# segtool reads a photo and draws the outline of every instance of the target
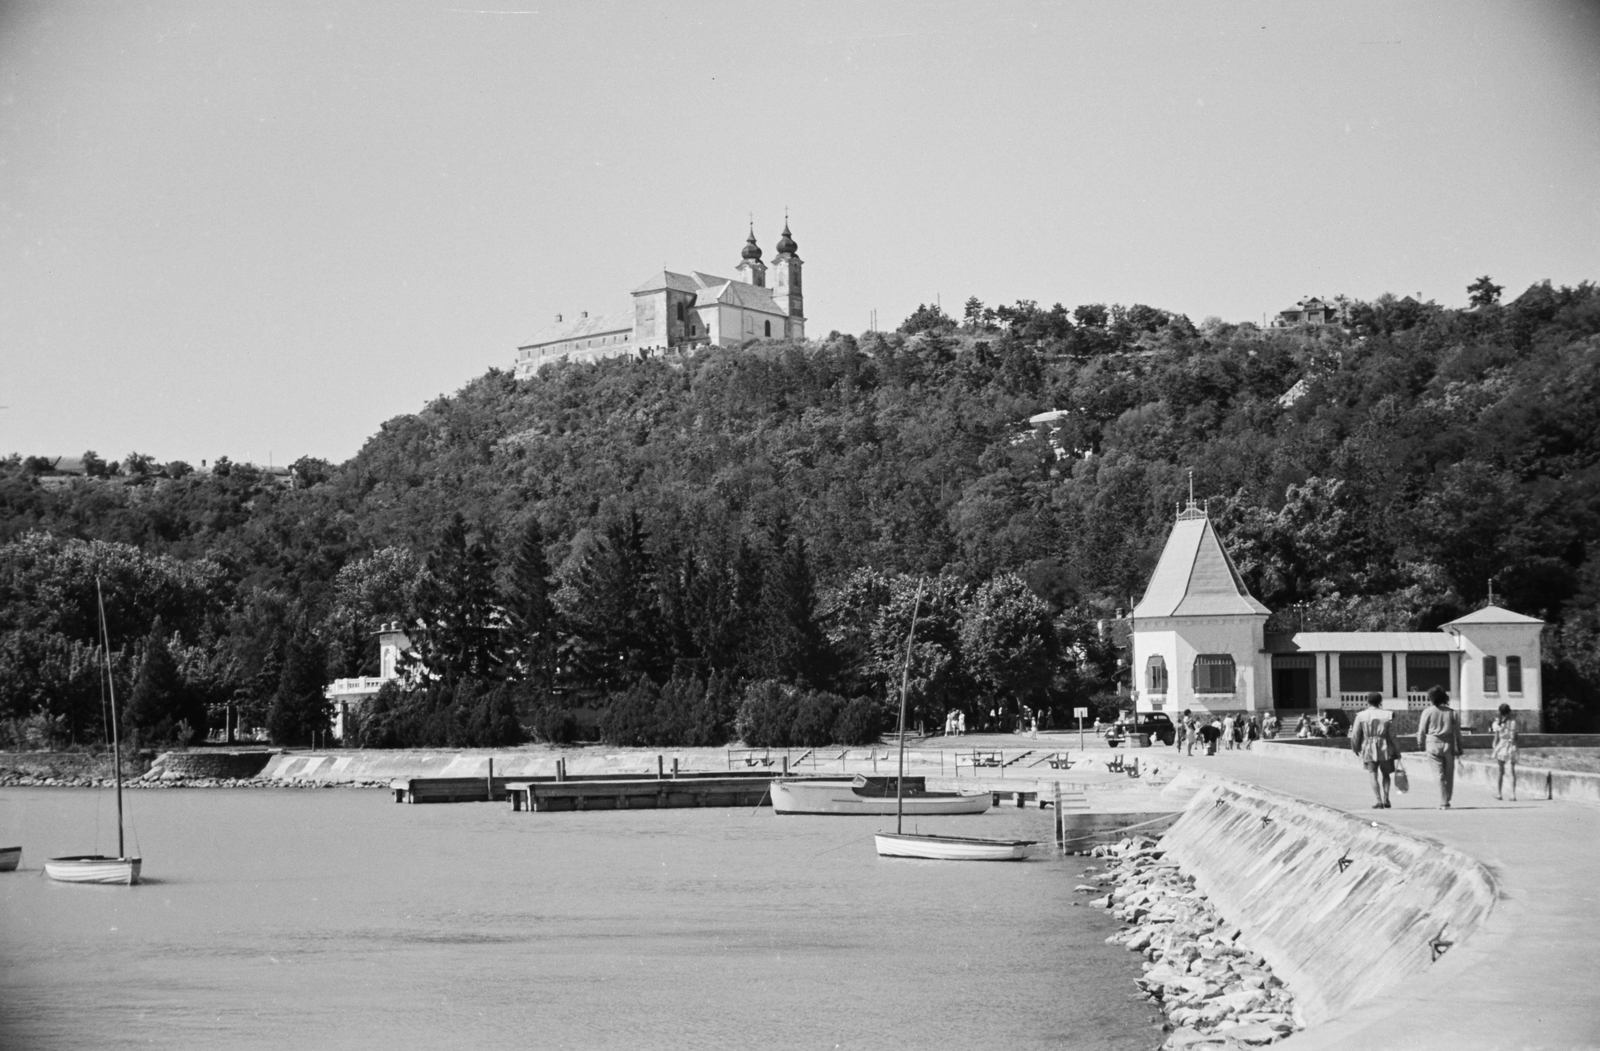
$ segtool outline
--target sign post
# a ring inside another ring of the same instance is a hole
[[[1075,707],[1074,713],[1077,720],[1080,740],[1080,752],[1084,751],[1083,721],[1089,710],[1085,707]]]

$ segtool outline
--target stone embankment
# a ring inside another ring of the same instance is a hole
[[[1244,944],[1239,928],[1230,925],[1152,838],[1137,837],[1093,849],[1092,855],[1113,861],[1104,871],[1086,870],[1083,876],[1095,876],[1097,885],[1079,885],[1078,891],[1092,893],[1111,885],[1110,893],[1089,902],[1090,906],[1107,909],[1130,926],[1106,940],[1146,956],[1145,974],[1135,982],[1166,1013],[1172,1031],[1162,1047],[1172,1049],[1200,1047],[1243,1048],[1273,1044],[1298,1029],[1292,995],[1267,964],[1267,959]]]
[[[1150,960],[1140,986],[1163,1005],[1174,1028],[1166,1047],[1244,1047],[1278,1040],[1298,1026],[1314,1028],[1404,986],[1481,928],[1497,900],[1498,886],[1484,865],[1457,851],[1397,828],[1266,789],[1185,770],[1165,790],[1174,799],[1189,797],[1180,819],[1157,841],[1134,839],[1095,853],[1116,859],[1100,879],[1116,889],[1091,903],[1113,909],[1131,927],[1113,937]]]

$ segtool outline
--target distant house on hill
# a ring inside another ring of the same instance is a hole
[[[1540,729],[1543,707],[1540,674],[1542,620],[1491,605],[1428,632],[1307,632],[1268,636],[1263,631],[1270,611],[1251,595],[1204,511],[1192,499],[1176,520],[1145,593],[1132,613],[1132,690],[1138,711],[1217,713],[1278,711],[1280,715],[1336,709],[1352,714],[1365,707],[1368,693],[1381,693],[1385,709],[1414,712],[1427,707],[1427,690],[1436,685],[1447,689],[1465,727],[1482,730],[1502,702],[1512,706],[1524,731]]]
[[[752,228],[733,279],[694,271],[687,275],[662,269],[633,290],[629,306],[592,318],[586,311],[571,319],[561,315],[518,348],[514,374],[520,379],[534,374],[542,365],[563,359],[588,360],[706,346],[736,346],[753,339],[805,337],[801,260],[786,221],[772,264],[771,282]]]
[[[1280,311],[1271,323],[1273,328],[1282,328],[1300,326],[1319,326],[1345,323],[1348,319],[1348,309],[1346,304],[1336,301],[1327,301],[1317,297],[1309,297],[1300,301],[1293,307]]]

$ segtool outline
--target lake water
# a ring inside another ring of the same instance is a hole
[[[40,875],[45,857],[115,846],[113,796],[102,791],[0,788],[0,841],[24,844],[23,869],[0,878],[0,1047],[38,1049],[157,1045],[167,1048],[776,1048],[1149,1049],[1160,1041],[1147,1006],[1131,998],[1139,957],[1102,942],[1116,924],[1102,911],[1070,906],[1086,859],[1050,857],[1015,864],[943,863],[876,858],[870,835],[892,819],[776,817],[766,808],[519,814],[504,804],[395,806],[386,792],[349,790],[170,790],[127,793],[149,882],[136,888],[58,885]],[[974,818],[921,819],[921,830],[1050,839],[1050,813],[1005,809]]]

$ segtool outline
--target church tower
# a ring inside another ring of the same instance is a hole
[[[752,224],[746,244],[741,252],[741,263],[736,267],[737,279],[759,287],[765,287],[766,266],[762,262],[762,250],[757,246]]]
[[[793,239],[786,219],[782,234],[776,245],[777,254],[774,260],[772,294],[774,300],[787,316],[784,335],[789,338],[804,338],[804,318],[802,279],[802,261],[797,254],[797,244]]]

